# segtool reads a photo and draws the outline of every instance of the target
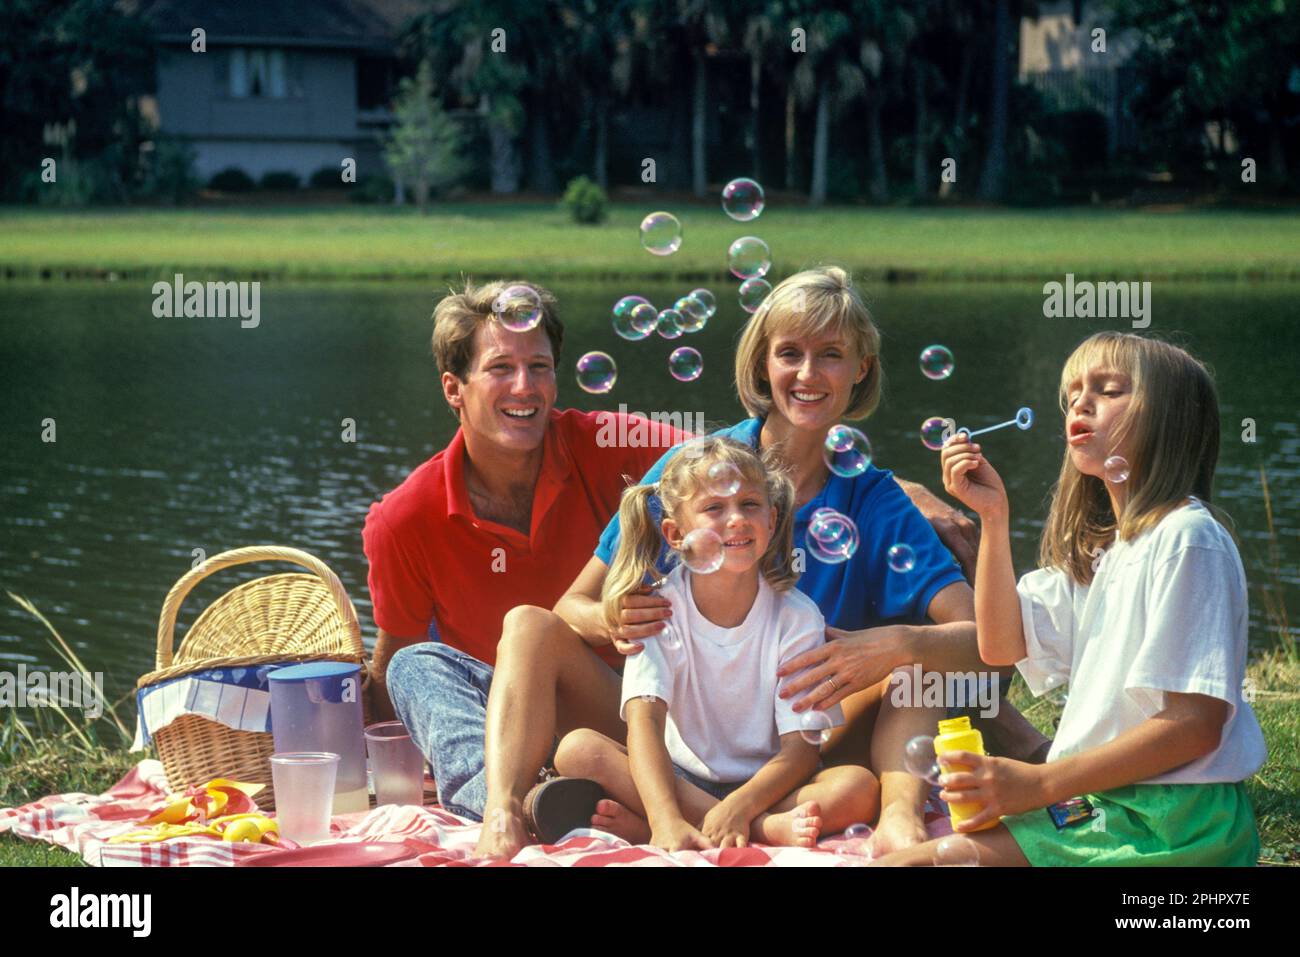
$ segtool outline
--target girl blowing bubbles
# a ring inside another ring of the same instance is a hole
[[[1002,482],[977,445],[959,434],[942,450],[945,489],[977,512],[983,524],[975,592],[978,641],[982,660],[993,666],[1015,663],[1035,695],[1068,681],[1071,690],[1046,765],[955,752],[945,756],[956,769],[940,778],[945,801],[981,801],[985,808],[959,829],[967,832],[1002,818],[1000,826],[970,835],[983,865],[1252,865],[1260,848],[1255,823],[1243,783],[1267,757],[1262,732],[1241,691],[1247,654],[1247,601],[1244,571],[1233,540],[1209,505],[1219,443],[1219,414],[1214,387],[1205,367],[1179,348],[1133,335],[1107,332],[1084,340],[1067,362],[1059,385],[1068,446],[1040,547],[1041,568],[1015,582],[1010,554],[1008,502]],[[1045,807],[1084,794],[1096,809],[1093,818],[1059,828]],[[922,845],[884,857],[880,863],[930,864],[934,848]]]
[[[814,845],[821,831],[837,832],[852,822],[874,820],[878,809],[878,781],[864,767],[848,766],[819,771],[819,741],[807,742],[800,733],[800,715],[777,694],[780,663],[823,644],[825,623],[815,603],[792,587],[797,577],[791,568],[794,487],[782,472],[767,468],[757,452],[732,439],[712,437],[697,440],[667,463],[657,486],[632,486],[623,495],[619,515],[623,533],[601,593],[605,617],[615,627],[623,598],[641,590],[654,569],[664,539],[676,550],[691,531],[710,530],[722,541],[722,564],[714,573],[697,574],[679,563],[656,588],[672,606],[662,634],[644,640],[644,651],[627,659],[621,694],[621,713],[628,726],[627,747],[591,729],[572,732],[561,741],[554,764],[562,775],[595,779],[617,803],[602,801],[592,822],[635,843],[650,843],[668,850],[744,846],[751,840],[776,845]],[[834,725],[844,723],[839,705],[824,711]],[[650,503],[656,492],[664,512],[658,523]]]

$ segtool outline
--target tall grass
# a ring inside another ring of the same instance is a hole
[[[114,702],[103,701],[103,711],[93,718],[87,711],[75,716],[48,696],[24,708],[9,708],[0,724],[0,806],[17,806],[48,794],[87,789],[97,793],[122,776],[140,757],[126,751],[134,737],[117,710],[131,695]],[[67,667],[89,683],[92,672],[42,613],[28,600],[9,591],[9,597],[44,626],[52,637],[47,642]]]

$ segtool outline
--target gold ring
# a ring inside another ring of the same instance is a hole
[[[834,680],[833,676],[828,676],[828,681],[832,686],[833,690],[837,693],[839,689],[837,685]]]

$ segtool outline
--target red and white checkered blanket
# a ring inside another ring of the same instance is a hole
[[[387,866],[552,866],[589,867],[612,866],[841,866],[849,862],[833,852],[844,842],[838,836],[825,839],[815,848],[753,846],[741,849],[667,852],[648,846],[634,846],[600,830],[574,831],[559,844],[526,846],[510,863],[472,858],[481,825],[436,807],[388,806],[333,817],[329,841],[298,850],[197,836],[152,843],[106,843],[110,837],[140,828],[139,822],[158,808],[169,792],[161,762],[146,758],[105,794],[96,796],[76,793],[50,796],[19,808],[0,809],[0,832],[47,842],[76,852],[91,866],[220,866],[329,864],[335,866],[366,865],[382,861]],[[925,814],[931,835],[950,833],[945,807],[933,796]]]

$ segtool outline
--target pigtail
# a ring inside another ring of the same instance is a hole
[[[601,590],[601,599],[606,625],[612,630],[619,625],[622,599],[642,586],[646,575],[656,568],[663,538],[650,510],[650,501],[656,490],[654,486],[643,484],[627,488],[622,495],[619,509],[620,535],[618,546]]]

